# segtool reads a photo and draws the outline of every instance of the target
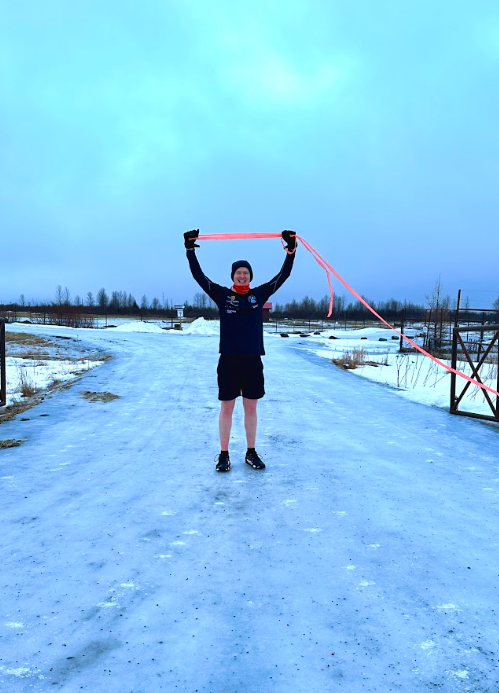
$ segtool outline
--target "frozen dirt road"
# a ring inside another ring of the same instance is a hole
[[[499,430],[407,401],[379,386],[356,378],[278,338],[268,338],[265,365],[267,396],[259,406],[259,449],[269,467],[262,473],[243,465],[245,446],[240,404],[235,415],[230,474],[215,474],[213,458],[217,451],[216,337],[87,331],[83,339],[112,351],[114,358],[66,390],[52,396],[20,418],[0,425],[0,438],[23,438],[23,446],[0,451],[1,509],[0,691],[7,693],[55,691],[125,693],[184,692],[195,693],[461,692],[498,693],[498,574]],[[84,400],[81,390],[115,393],[120,398],[105,403]]]

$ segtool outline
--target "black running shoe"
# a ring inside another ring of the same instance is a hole
[[[216,465],[216,472],[226,472],[230,471],[230,460],[228,452],[222,452],[217,456],[215,457]]]
[[[245,459],[245,462],[253,468],[256,469],[265,469],[265,465],[264,463],[256,451],[247,451]]]

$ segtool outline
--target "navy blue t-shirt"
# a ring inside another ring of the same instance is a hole
[[[194,278],[200,286],[217,305],[220,315],[220,353],[226,355],[265,355],[263,339],[263,306],[270,296],[276,292],[289,276],[294,263],[295,253],[287,254],[280,271],[272,280],[255,288],[251,288],[247,294],[238,294],[231,288],[219,285],[211,281],[202,271],[194,249],[188,249],[186,252],[192,274]]]

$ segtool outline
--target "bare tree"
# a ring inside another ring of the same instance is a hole
[[[330,300],[330,296],[326,295],[320,299],[317,303],[317,311],[322,315],[327,315],[329,308]],[[335,301],[333,303],[333,309],[338,313],[341,309],[341,300],[340,303],[340,308],[335,304],[337,300],[342,298],[340,295],[339,297],[335,297]]]
[[[337,295],[334,297],[333,304],[333,309],[338,315],[343,312],[345,311],[346,305],[346,300],[344,295]],[[329,298],[330,297],[326,296],[326,299],[329,304]]]
[[[492,306],[494,309],[499,310],[499,296],[498,296],[493,303]]]
[[[143,310],[147,310],[148,308],[148,299],[146,295],[143,295],[141,301],[141,303],[140,308]]]
[[[104,288],[102,288],[98,291],[97,296],[97,302],[98,306],[102,309],[107,309],[109,301],[108,295],[107,294]]]
[[[440,309],[449,309],[451,304],[451,299],[449,295],[444,296],[443,293],[441,280],[441,276],[439,275],[430,294],[426,295],[426,300],[428,308],[439,310]]]
[[[426,296],[427,305],[429,309],[428,324],[429,329],[433,324],[433,342],[434,346],[439,348],[442,342],[444,329],[444,322],[450,320],[450,315],[451,299],[449,295],[444,296],[442,288],[441,277],[440,274],[438,278],[435,282],[432,292]],[[429,341],[428,348],[432,347]]]
[[[94,303],[94,299],[93,294],[90,290],[87,294],[86,299],[86,305],[89,307],[93,307]]]
[[[120,302],[120,296],[118,291],[112,291],[111,298],[109,302],[109,309],[112,311],[118,311],[120,307],[121,303]]]
[[[194,296],[194,300],[193,304],[195,308],[202,309],[206,308],[207,306],[207,295],[203,292],[197,292]]]

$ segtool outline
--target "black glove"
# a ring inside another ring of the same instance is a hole
[[[287,243],[286,247],[288,251],[293,251],[296,247],[296,232],[289,230],[285,230],[281,233],[283,240]]]
[[[186,249],[193,249],[200,246],[194,242],[199,235],[199,229],[195,230],[192,230],[184,233],[184,244]]]

